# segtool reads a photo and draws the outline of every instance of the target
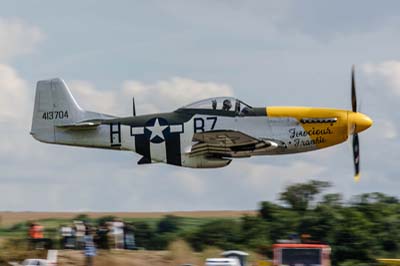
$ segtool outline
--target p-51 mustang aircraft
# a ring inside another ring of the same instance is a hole
[[[57,79],[44,80],[37,83],[31,135],[37,140],[48,143],[87,147],[133,151],[143,156],[137,164],[161,162],[178,166],[197,168],[213,168],[227,166],[233,158],[240,158],[258,155],[277,155],[304,152],[325,148],[347,141],[349,135],[353,135],[353,148],[355,171],[355,177],[359,178],[359,148],[358,133],[372,126],[372,120],[367,116],[357,111],[356,95],[353,68],[352,75],[352,111],[326,108],[298,107],[253,107],[237,99],[230,97],[220,97],[203,100],[187,105],[169,113],[159,113],[136,116],[135,107],[133,117],[118,117],[84,110],[76,102],[63,80]]]

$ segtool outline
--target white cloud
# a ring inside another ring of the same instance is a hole
[[[29,129],[30,129],[33,107],[33,90],[28,88],[26,81],[20,77],[18,73],[11,67],[0,63],[0,148],[0,158],[7,159],[28,156],[30,148]]]
[[[25,22],[21,20],[17,19],[6,19],[0,17],[0,59],[4,60],[16,56],[31,53],[34,49],[37,43],[44,39],[44,35],[41,30],[37,27],[29,25]]]
[[[377,128],[377,130],[375,131],[381,132],[383,138],[387,139],[388,140],[392,140],[398,137],[398,133],[394,122],[389,120],[379,120],[377,121],[376,121],[375,125]]]
[[[7,65],[0,64],[0,123],[8,123],[19,124],[22,122],[26,122],[26,118],[28,107],[32,105],[28,101],[30,95],[27,89],[26,83],[17,73],[13,68]]]
[[[135,96],[136,107],[138,114],[145,114],[155,112],[168,112],[176,109],[191,102],[214,96],[229,96],[233,95],[233,90],[229,85],[210,82],[203,82],[194,80],[187,78],[176,77],[168,80],[151,83],[145,83],[138,81],[125,81],[121,89],[112,91],[102,91],[95,88],[91,83],[84,81],[73,81],[69,83],[72,91],[78,102],[83,108],[104,113],[122,115],[131,115],[131,99]]]
[[[0,141],[0,157],[7,158],[25,156],[25,152],[29,149],[28,138],[33,102],[33,90],[28,88],[26,81],[20,77],[16,70],[9,65],[2,63],[0,66],[0,133],[2,137]],[[44,35],[38,27],[32,26],[21,20],[17,19],[6,19],[0,17],[0,61],[5,61],[16,56],[28,54],[34,51],[35,46],[44,38]]]
[[[376,64],[365,64],[363,67],[364,72],[368,75],[373,79],[383,80],[389,87],[395,95],[400,96],[400,61],[391,60]]]
[[[253,202],[260,200],[267,197],[269,200],[273,200],[276,196],[278,187],[283,188],[290,184],[302,182],[309,179],[320,179],[325,173],[326,168],[321,165],[301,160],[296,160],[294,161],[287,158],[287,162],[283,165],[275,165],[272,163],[268,163],[256,164],[248,160],[234,161],[228,170],[231,172],[230,176],[235,176],[235,173],[246,173],[244,177],[245,181],[244,183],[242,178],[237,180],[237,185],[253,194],[252,198]],[[260,160],[269,160],[265,156],[264,158],[260,158]]]
[[[28,90],[28,87],[25,81],[21,78],[13,67],[3,63],[4,64],[0,64],[0,123],[11,123],[15,126],[21,126],[21,124],[26,124],[30,119],[28,111],[32,105],[30,100],[32,90]],[[15,56],[32,53],[37,43],[42,40],[44,36],[40,29],[34,26],[29,25],[24,21],[17,19],[7,19],[0,17],[0,60],[4,61],[5,60]]]
[[[117,102],[119,91],[101,91],[95,88],[95,87],[92,83],[85,81],[73,81],[71,82],[67,82],[67,86],[69,86],[72,92],[78,103],[82,108],[95,111],[113,114],[121,112],[122,103]]]
[[[126,81],[123,86],[123,91],[126,96],[136,96],[135,100],[142,109],[138,110],[139,112],[146,113],[164,111],[169,111],[187,104],[193,101],[195,101],[210,97],[219,96],[228,96],[233,95],[233,91],[231,87],[225,84],[219,84],[211,82],[202,82],[186,78],[175,77],[167,81],[160,81],[153,84],[149,84],[133,81]]]
[[[289,162],[288,160],[288,164],[283,166],[264,164],[256,164],[248,162],[242,162],[237,166],[242,171],[247,172],[247,178],[249,178],[245,181],[251,183],[254,187],[254,189],[261,188],[263,189],[269,185],[276,184],[277,180],[274,178],[279,177],[281,183],[286,183],[299,182],[311,177],[316,178],[323,173],[324,168],[322,166],[299,160],[300,161]],[[238,171],[239,169],[235,169]]]

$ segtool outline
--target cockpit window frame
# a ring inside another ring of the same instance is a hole
[[[252,109],[253,111],[253,107],[238,99],[230,96],[224,97],[216,97],[200,100],[184,106],[177,110],[184,110],[202,113],[214,113],[219,115],[234,116],[244,116],[248,114],[250,115]],[[196,106],[201,106],[202,103],[209,103],[211,107],[207,108],[199,108]],[[225,105],[226,100],[230,100],[230,106],[227,111]],[[223,103],[222,104],[222,109],[220,104],[218,107],[218,103]],[[246,114],[242,110],[248,110]]]

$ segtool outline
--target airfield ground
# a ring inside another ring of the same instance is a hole
[[[140,250],[136,251],[124,250],[98,250],[97,256],[94,259],[94,265],[98,266],[119,265],[146,266],[150,265],[155,266],[173,266],[186,264],[199,265],[203,265],[206,257],[219,257],[221,250],[214,248],[210,248],[200,253],[195,253],[186,242],[179,240],[172,243],[166,251],[152,251]],[[2,248],[0,251],[0,265],[8,265],[7,261],[16,261],[20,262],[26,258],[45,258],[46,254],[46,250],[28,251],[9,249],[9,250]],[[78,266],[85,265],[85,258],[83,251],[71,250],[59,250],[57,266],[64,266],[71,265]]]
[[[55,229],[56,233],[61,224],[70,222],[80,214],[84,214],[92,219],[96,219],[107,216],[112,216],[121,218],[127,221],[145,221],[151,224],[156,224],[159,220],[167,215],[173,215],[182,217],[182,227],[187,230],[198,226],[211,220],[220,219],[239,219],[244,215],[257,215],[256,211],[194,211],[189,212],[136,212],[132,213],[122,212],[117,213],[113,212],[87,212],[75,213],[59,212],[55,213],[51,212],[0,212],[0,244],[3,248],[0,252],[0,266],[3,259],[20,261],[27,257],[38,256],[31,252],[19,252],[17,255],[14,248],[6,249],[7,241],[11,239],[23,239],[27,236],[26,227],[26,221],[37,221],[47,229]],[[141,250],[137,251],[119,250],[100,250],[95,259],[95,266],[109,265],[164,266],[180,265],[189,263],[195,265],[203,265],[206,257],[219,257],[221,250],[214,248],[207,249],[200,253],[195,253],[186,242],[179,240],[170,245],[167,251],[151,251]],[[61,250],[59,254],[59,266],[66,265],[85,265],[82,251]],[[45,256],[42,253],[40,257]]]
[[[145,266],[149,265],[156,266],[172,266],[181,265],[185,263],[190,263],[194,265],[202,265],[201,256],[200,254],[196,255],[191,252],[186,252],[179,257],[177,257],[170,251],[133,251],[117,250],[115,251],[100,251],[94,260],[94,265],[98,266],[119,265],[124,265]],[[59,259],[58,266],[71,265],[85,265],[84,257],[80,251],[61,251],[59,255]]]
[[[198,266],[203,265],[206,258],[215,257],[220,257],[221,250],[214,248],[208,249],[201,253],[194,253],[188,245],[183,241],[176,241],[171,245],[167,251],[130,251],[122,250],[100,251],[94,262],[96,266],[121,265],[144,266],[152,265],[153,266],[174,266],[187,264],[198,265]],[[61,251],[59,257],[59,262],[58,266],[75,265],[84,265],[84,257],[80,251]],[[251,254],[250,258],[250,262],[256,261],[264,258],[256,254]]]

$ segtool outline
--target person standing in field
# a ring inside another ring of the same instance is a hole
[[[117,249],[123,249],[124,247],[124,224],[121,220],[115,219],[112,223],[112,233],[114,237],[114,248]]]
[[[43,227],[40,225],[36,223],[31,223],[29,229],[29,233],[28,231],[30,241],[31,243],[31,247],[35,249],[41,248],[43,248],[39,246],[39,243],[41,243],[43,239]]]
[[[84,238],[86,230],[86,228],[85,224],[81,221],[74,221],[75,232],[76,244],[76,248],[79,249],[83,249],[84,247]]]
[[[96,247],[94,243],[93,232],[93,230],[87,226],[86,233],[86,234],[84,237],[84,252],[86,260],[86,266],[93,266],[94,257],[96,256]]]

